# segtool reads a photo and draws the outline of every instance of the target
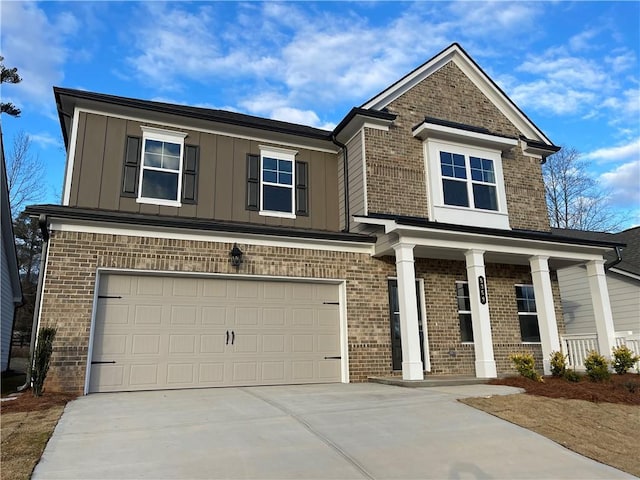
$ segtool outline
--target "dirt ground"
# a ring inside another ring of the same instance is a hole
[[[610,382],[595,383],[584,379],[576,384],[562,379],[546,378],[544,384],[520,377],[513,377],[495,380],[490,383],[516,386],[525,389],[528,394],[462,399],[461,402],[538,433],[578,453],[640,477],[640,457],[638,453],[638,433],[640,429],[640,375],[628,374],[624,376],[613,375]]]

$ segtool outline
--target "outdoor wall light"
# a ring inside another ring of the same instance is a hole
[[[230,252],[230,259],[231,265],[237,269],[239,268],[243,261],[243,253],[239,248],[235,242],[234,245]]]

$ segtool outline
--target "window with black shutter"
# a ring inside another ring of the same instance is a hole
[[[197,178],[199,158],[199,147],[192,145],[185,145],[185,150],[183,170],[182,191],[182,202],[188,204],[195,204],[197,201]]]
[[[122,196],[137,198],[139,178],[139,167],[141,155],[141,137],[127,136],[126,140],[124,166],[123,169]]]

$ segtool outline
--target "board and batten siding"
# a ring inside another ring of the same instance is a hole
[[[151,122],[141,122],[92,113],[80,112],[69,206],[148,214],[228,221],[333,231],[339,231],[338,160],[335,154],[308,149],[287,147],[282,145],[186,129],[166,128],[186,132],[185,145],[195,145],[199,147],[198,183],[196,204],[184,204],[180,207],[159,206],[150,204],[138,203],[135,198],[121,196],[121,189],[126,136],[142,137],[141,125],[165,128],[162,124]],[[247,182],[246,161],[247,154],[259,154],[261,143],[297,151],[296,160],[308,163],[308,184],[309,215],[290,219],[266,216],[246,209]]]
[[[363,131],[361,130],[346,143],[348,150],[349,212],[351,217],[355,215],[366,215],[366,197],[363,168],[364,157],[363,148]],[[350,218],[350,229],[355,232],[362,226],[358,223],[353,222]]]
[[[585,267],[576,266],[558,270],[558,278],[560,287],[563,310],[567,334],[592,334],[596,332],[594,315]],[[632,331],[640,334],[640,282],[610,271],[606,275],[615,331],[620,332]]]

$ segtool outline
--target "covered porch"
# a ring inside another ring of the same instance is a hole
[[[605,278],[603,254],[614,247],[607,244],[592,242],[580,242],[548,233],[490,229],[440,224],[422,219],[370,215],[356,218],[368,233],[375,233],[378,237],[374,256],[391,256],[395,257],[402,359],[402,379],[407,380],[424,380],[424,373],[432,372],[429,332],[429,319],[426,311],[420,326],[419,309],[420,296],[416,292],[416,261],[420,259],[436,259],[464,262],[471,320],[475,376],[479,378],[494,378],[498,376],[494,346],[502,324],[492,317],[490,305],[501,301],[496,290],[492,290],[492,277],[487,278],[486,268],[487,264],[526,267],[530,276],[535,298],[535,311],[540,342],[531,342],[541,349],[544,374],[550,374],[550,354],[554,351],[565,351],[563,324],[558,321],[552,283],[552,272],[567,265],[586,264],[596,321],[596,337],[592,339],[598,350],[608,357],[617,342]],[[522,341],[522,349],[526,349],[528,342]],[[424,337],[421,343],[420,329]]]

